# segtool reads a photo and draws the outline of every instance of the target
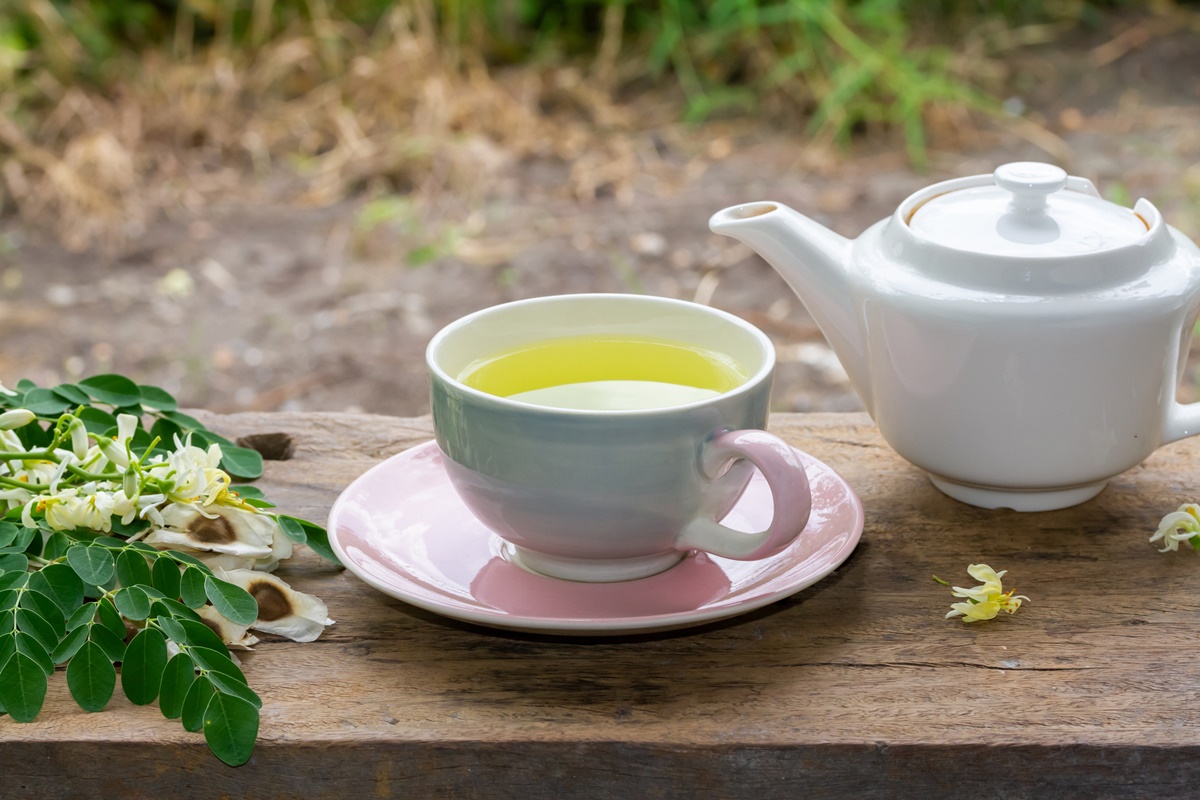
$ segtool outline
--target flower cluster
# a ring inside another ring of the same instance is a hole
[[[47,532],[111,534],[118,520],[124,531],[135,528],[126,541],[141,541],[157,549],[179,551],[202,561],[221,579],[240,586],[258,599],[270,597],[272,610],[248,626],[235,625],[208,605],[200,612],[230,646],[249,646],[258,640],[246,628],[282,635],[297,641],[313,641],[332,621],[320,599],[295,591],[269,572],[292,554],[292,544],[275,516],[265,513],[231,489],[231,476],[220,468],[222,449],[216,442],[203,449],[193,444],[191,435],[173,437],[173,450],[145,446],[140,458],[130,444],[140,425],[137,416],[118,414],[116,436],[90,434],[81,419],[67,412],[58,419],[52,442],[46,447],[26,447],[15,431],[36,419],[31,411],[16,408],[0,415],[0,510],[20,512],[21,525]]]
[[[1007,571],[997,572],[985,564],[973,564],[966,569],[971,576],[982,583],[978,586],[968,589],[952,586],[952,596],[965,599],[965,602],[952,603],[950,612],[946,614],[946,618],[963,617],[963,621],[968,623],[993,619],[1002,611],[1012,614],[1019,609],[1023,601],[1029,601],[1027,596],[1014,596],[1014,589],[1004,593],[1001,580]]]

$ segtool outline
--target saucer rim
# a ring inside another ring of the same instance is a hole
[[[707,610],[681,611],[606,619],[515,615],[483,607],[476,609],[462,602],[440,603],[381,582],[355,562],[343,548],[336,524],[337,512],[356,486],[374,472],[396,466],[392,462],[403,461],[431,449],[441,450],[434,438],[407,448],[382,460],[357,477],[341,491],[331,507],[327,520],[327,531],[331,547],[348,571],[379,592],[410,605],[446,618],[490,628],[527,633],[585,637],[631,635],[679,630],[717,622],[752,612],[793,595],[823,580],[842,565],[858,546],[864,529],[865,517],[861,499],[845,479],[834,469],[819,459],[793,446],[792,449],[836,479],[842,486],[854,514],[850,533],[825,568],[800,581],[749,599],[723,604]],[[785,559],[789,550],[763,560],[780,562],[779,569],[794,570],[814,556],[799,560]],[[392,568],[384,562],[373,560],[390,574],[412,581],[410,573]],[[501,541],[497,535],[489,532],[490,542]],[[699,552],[693,551],[684,558],[696,558]],[[714,601],[718,603],[730,596],[731,592]],[[706,554],[699,554],[720,560],[728,560]]]

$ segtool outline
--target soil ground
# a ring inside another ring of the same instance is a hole
[[[23,376],[45,386],[99,372],[116,371],[172,391],[187,406],[218,410],[350,410],[409,416],[427,411],[423,348],[437,328],[475,309],[518,298],[566,292],[643,292],[708,302],[759,324],[774,338],[781,357],[773,404],[778,411],[856,410],[862,407],[804,307],[770,268],[742,245],[707,231],[707,217],[729,204],[762,199],[781,201],[851,237],[888,214],[909,193],[936,180],[981,173],[1012,160],[1052,160],[1093,181],[1108,197],[1126,204],[1144,195],[1186,234],[1200,238],[1200,34],[1160,36],[1099,67],[1095,49],[1113,37],[1098,32],[1071,45],[1028,54],[1026,79],[1012,101],[1043,122],[1049,137],[1014,124],[983,123],[951,148],[933,151],[927,172],[912,171],[898,143],[861,143],[846,152],[821,149],[800,133],[742,122],[641,132],[646,170],[623,192],[600,191],[589,203],[566,199],[562,187],[570,165],[550,160],[504,160],[468,198],[450,195],[367,229],[363,200],[353,199],[321,209],[295,207],[282,192],[232,190],[225,200],[197,214],[160,220],[120,255],[65,252],[48,234],[12,218],[0,223],[0,380],[10,385]],[[420,247],[435,257],[420,266],[409,266],[405,257]],[[1180,396],[1195,399],[1195,356]]]

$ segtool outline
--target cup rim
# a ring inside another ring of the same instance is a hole
[[[765,380],[770,380],[776,365],[776,351],[769,337],[755,325],[727,311],[685,300],[651,295],[620,293],[568,293],[527,298],[489,306],[466,315],[448,324],[433,336],[425,350],[426,367],[430,374],[457,391],[478,401],[524,412],[575,417],[625,417],[669,415],[684,410],[699,408],[753,391]],[[713,315],[743,330],[760,344],[764,357],[759,369],[736,387],[715,396],[687,403],[658,408],[605,410],[563,408],[533,404],[487,393],[466,385],[442,369],[435,359],[436,351],[446,338],[480,318],[516,306],[595,299],[605,302],[639,302],[688,308]]]

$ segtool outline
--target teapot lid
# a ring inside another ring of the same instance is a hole
[[[1151,226],[1138,212],[1102,199],[1089,181],[1070,177],[1058,166],[1034,162],[1015,162],[996,168],[991,185],[975,185],[939,194],[916,208],[906,221],[912,230],[923,238],[957,250],[991,255],[1044,257],[1086,255],[1130,245],[1146,236]]]

